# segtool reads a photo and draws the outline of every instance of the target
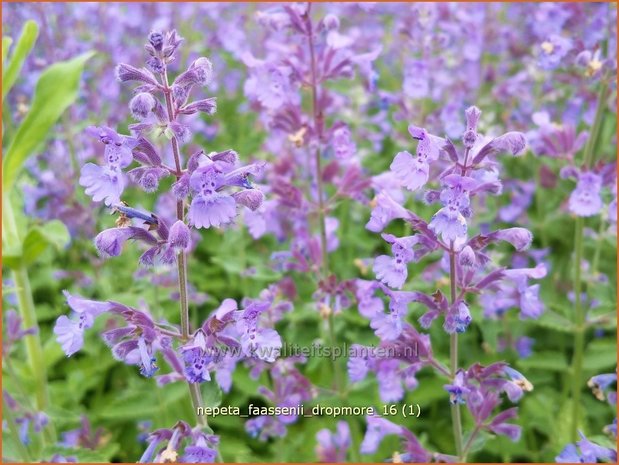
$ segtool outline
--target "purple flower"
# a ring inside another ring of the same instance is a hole
[[[185,376],[190,383],[199,383],[211,380],[209,370],[213,368],[212,362],[213,358],[207,344],[206,335],[202,329],[198,329],[190,341],[179,349],[185,363]]]
[[[600,193],[602,185],[602,178],[598,175],[591,172],[581,172],[578,176],[578,180],[576,188],[571,194],[569,200],[569,208],[571,212],[579,216],[586,217],[596,215],[601,211],[603,204]]]
[[[385,284],[393,288],[400,289],[405,282],[408,274],[406,265],[414,259],[412,248],[418,239],[417,236],[410,236],[399,238],[389,234],[383,234],[382,237],[388,242],[392,244],[392,248],[393,258],[386,255],[377,256],[374,263],[374,271],[376,274],[376,278]]]
[[[429,176],[429,164],[426,158],[419,156],[413,158],[409,152],[405,151],[397,154],[390,166],[390,169],[403,186],[412,191],[421,187],[427,183]]]
[[[615,463],[617,459],[617,452],[612,449],[600,446],[588,440],[582,432],[579,432],[581,440],[574,444],[568,444],[563,450],[555,459],[557,463],[597,463],[598,461]]]
[[[419,300],[420,294],[416,292],[392,291],[387,288],[383,287],[384,291],[390,298],[389,308],[390,312],[386,314],[381,312],[374,315],[370,322],[371,328],[375,330],[376,335],[385,341],[394,340],[402,333],[403,327],[403,321],[408,309],[408,303]]]
[[[388,435],[400,435],[402,432],[402,427],[393,423],[390,421],[380,417],[374,416],[366,416],[367,425],[367,429],[363,440],[360,447],[360,452],[363,454],[372,454],[376,452],[383,438]]]
[[[502,435],[507,437],[514,442],[517,442],[520,438],[523,429],[518,425],[507,423],[507,421],[516,417],[518,410],[517,408],[510,408],[495,416],[488,426],[489,430],[498,435]]]
[[[541,43],[538,58],[538,65],[543,69],[548,70],[552,70],[560,66],[563,59],[570,51],[572,48],[572,42],[570,39],[557,35],[552,35]]]
[[[355,281],[356,287],[355,295],[356,295],[358,302],[358,309],[360,314],[367,318],[372,318],[375,314],[384,312],[384,305],[382,299],[375,296],[375,292],[378,288],[378,283],[375,281],[367,281],[358,279]]]
[[[477,181],[469,177],[452,174],[442,178],[443,189],[440,194],[440,201],[445,206],[435,214],[428,225],[429,229],[442,237],[443,241],[450,243],[466,237],[467,231],[467,223],[464,215],[470,216],[469,204],[470,206],[469,192],[478,185]]]
[[[514,246],[519,252],[527,249],[530,247],[533,237],[531,232],[524,228],[516,227],[514,228],[509,228],[497,231],[488,235],[491,240],[496,239],[508,242]]]
[[[334,433],[327,429],[322,429],[315,435],[318,443],[316,447],[316,454],[320,462],[345,462],[347,457],[347,452],[351,445],[351,438],[349,425],[344,421],[338,421],[336,428],[336,432]]]
[[[5,334],[3,340],[3,353],[7,356],[13,344],[27,335],[37,334],[37,328],[33,327],[24,329],[22,327],[22,319],[15,310],[10,309],[4,312],[5,323],[4,326]]]
[[[375,197],[374,204],[370,219],[365,228],[373,232],[380,232],[393,220],[397,218],[405,218],[409,216],[409,214],[407,210],[396,202],[385,192],[381,192]]]
[[[169,231],[169,235],[168,242],[172,248],[178,251],[182,251],[188,249],[190,245],[191,235],[190,231],[186,224],[181,220],[177,220],[172,226]]]
[[[522,396],[524,392],[529,392],[533,390],[533,386],[528,379],[527,379],[518,371],[506,365],[503,369],[504,372],[510,379],[503,384],[503,388],[512,402],[518,401]]]
[[[460,370],[456,375],[452,383],[444,386],[445,390],[450,394],[450,402],[453,404],[466,404],[466,399],[465,401],[466,396],[471,390],[466,386],[465,379],[465,375],[464,371]]]
[[[448,334],[465,332],[472,319],[469,309],[465,302],[460,301],[450,307],[445,317],[445,321],[443,327]]]
[[[218,227],[231,222],[236,215],[236,203],[233,197],[227,194],[217,193],[217,188],[220,187],[221,180],[219,176],[211,167],[197,170],[192,174],[190,182],[192,188],[196,193],[192,200],[188,215],[190,223],[197,228],[208,228],[212,226]]]
[[[156,102],[154,97],[149,93],[145,92],[141,92],[134,96],[130,102],[129,107],[133,117],[138,120],[142,120],[146,119],[156,106]]]
[[[119,256],[126,241],[130,239],[142,239],[149,244],[152,245],[158,243],[152,235],[142,228],[136,227],[122,227],[120,228],[116,228],[106,229],[97,235],[94,242],[98,252],[103,257]]]
[[[99,302],[86,299],[79,296],[72,295],[66,291],[63,291],[68,304],[75,313],[77,318],[69,319],[67,316],[63,315],[58,318],[54,327],[54,333],[58,342],[67,356],[70,356],[79,350],[83,345],[83,334],[85,329],[92,327],[95,318],[101,314],[109,310],[114,306],[109,302]]]
[[[347,363],[348,375],[352,383],[364,380],[370,369],[369,360],[371,349],[357,344],[353,344],[349,353],[349,357]]]
[[[356,151],[356,146],[347,125],[342,124],[334,128],[332,135],[332,143],[335,155],[337,159],[344,160],[348,159],[355,155]]]
[[[591,388],[594,395],[598,400],[605,401],[605,395],[608,395],[608,399],[611,404],[616,403],[616,394],[615,390],[611,388],[612,384],[616,385],[617,379],[617,374],[615,373],[596,375],[589,379],[587,385]]]
[[[184,454],[181,461],[184,463],[215,463],[217,452],[210,447],[203,435],[200,435],[194,444],[189,445],[185,447]]]
[[[282,345],[281,337],[274,329],[259,327],[259,318],[261,314],[267,310],[270,306],[269,302],[256,301],[249,304],[242,312],[241,316],[238,320],[236,325],[237,329],[241,334],[241,346],[244,352],[247,356],[259,358],[268,362],[273,362],[279,355]]]
[[[122,172],[122,168],[129,166],[133,160],[132,149],[138,145],[138,140],[132,137],[120,135],[108,127],[88,127],[86,133],[99,139],[105,146],[105,166],[101,166],[88,162],[82,169],[79,183],[86,188],[86,194],[92,196],[94,201],[103,201],[109,206],[120,202],[120,197],[126,185],[125,176]]]
[[[289,79],[290,71],[287,67],[279,66],[256,59],[250,55],[246,55],[244,58],[245,63],[250,67],[250,77],[246,82],[244,88],[245,95],[251,100],[255,100],[264,107],[270,110],[275,110],[279,108],[292,98],[290,90],[290,81]]]
[[[286,434],[286,426],[277,417],[271,416],[259,416],[248,420],[245,424],[245,428],[250,437],[257,438],[263,441],[265,441],[270,438],[284,437]]]
[[[531,356],[533,351],[533,346],[535,342],[533,338],[522,336],[517,339],[514,346],[515,349],[521,358],[526,358]]]
[[[416,99],[427,97],[430,92],[430,71],[426,63],[420,60],[413,60],[406,64],[404,71],[403,88],[404,93],[411,98]]]
[[[79,180],[79,184],[86,188],[85,193],[93,198],[94,201],[102,201],[109,206],[116,204],[120,202],[120,196],[123,192],[126,185],[125,176],[119,168],[106,166],[102,167],[92,163],[88,163],[83,166]]]

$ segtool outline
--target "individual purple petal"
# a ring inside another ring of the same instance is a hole
[[[397,154],[390,166],[390,169],[403,186],[412,191],[421,187],[427,183],[429,176],[429,165],[424,157],[417,156],[414,159],[409,152],[404,151]]]
[[[602,181],[600,176],[591,172],[584,172],[579,174],[578,181],[576,188],[571,194],[569,200],[569,208],[571,212],[579,216],[586,217],[596,215],[601,211],[603,204],[600,193]]]
[[[61,346],[66,355],[70,356],[81,349],[83,345],[83,329],[79,327],[78,323],[69,319],[67,316],[63,315],[58,318],[54,327],[54,332],[57,341]]]
[[[129,107],[132,115],[135,119],[140,121],[146,119],[155,107],[156,103],[155,98],[149,93],[145,92],[141,92],[134,96],[129,103]]]
[[[236,215],[236,203],[233,197],[228,195],[214,193],[210,197],[198,196],[194,197],[189,208],[188,216],[190,224],[197,228],[203,228],[218,227],[230,223]]]
[[[374,262],[374,270],[377,279],[393,288],[400,289],[406,281],[407,273],[407,264],[385,255],[377,256]]]
[[[79,180],[79,184],[86,188],[85,193],[93,198],[94,201],[103,201],[107,206],[111,206],[120,202],[120,198],[125,186],[125,180],[124,175],[119,169],[106,166],[102,167],[92,163],[88,163],[83,166]]]
[[[491,234],[492,237],[501,240],[508,242],[514,246],[518,251],[522,251],[527,249],[530,247],[533,237],[531,232],[524,228],[516,227],[514,228],[509,228],[497,231]]]
[[[374,202],[375,204],[370,218],[365,228],[373,232],[380,232],[393,220],[397,218],[405,218],[409,216],[408,211],[403,207],[397,203],[385,192],[380,192],[376,197]]]
[[[169,231],[168,242],[172,248],[173,248],[177,251],[182,251],[188,249],[190,243],[191,235],[190,231],[186,224],[181,220],[177,220],[172,226]]]
[[[428,226],[435,234],[440,235],[445,242],[455,241],[466,237],[467,231],[467,225],[466,220],[462,214],[458,211],[454,211],[451,207],[444,207],[437,212],[432,218]]]
[[[367,425],[367,429],[363,440],[360,447],[360,452],[363,454],[372,454],[376,452],[383,438],[388,435],[401,435],[402,427],[393,423],[390,421],[380,417],[374,416],[366,416]]]

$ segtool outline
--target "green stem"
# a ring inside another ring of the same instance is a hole
[[[463,457],[462,434],[462,429],[460,408],[458,403],[451,404],[451,411],[452,423],[456,453],[458,457]],[[453,380],[456,375],[458,367],[458,334],[454,332],[450,337],[450,375]],[[450,273],[450,283],[451,303],[454,304],[456,300],[456,293],[457,281],[455,261],[455,254],[452,243],[449,251]]]
[[[32,463],[32,459],[28,450],[24,443],[21,440],[19,434],[19,430],[15,421],[14,415],[12,410],[3,395],[3,418],[6,420],[9,432],[22,461],[25,463]]]
[[[49,397],[47,387],[47,378],[37,316],[27,269],[25,265],[21,263],[11,271],[18,303],[18,310],[22,320],[23,328],[35,328],[35,333],[23,337],[26,348],[27,361],[34,379],[36,400],[36,407],[38,411],[46,411],[49,405]],[[4,193],[3,204],[3,232],[7,247],[11,249],[18,249],[22,246],[9,193]],[[53,442],[55,437],[54,427],[50,421],[44,431],[44,438],[48,441]]]
[[[572,399],[571,440],[575,442],[578,438],[578,426],[580,422],[580,404],[582,385],[581,381],[584,350],[584,332],[585,312],[581,301],[582,285],[582,279],[581,266],[583,251],[583,234],[584,224],[583,217],[576,217],[575,234],[575,266],[574,271],[575,327],[574,349],[572,365]]]
[[[311,9],[312,5],[310,1],[308,4],[307,16],[308,34],[308,44],[310,59],[311,81],[312,112],[314,127],[314,131],[317,138],[317,147],[314,155],[315,171],[315,175],[317,187],[318,205],[318,219],[320,231],[321,259],[321,271],[322,279],[327,279],[330,273],[327,246],[327,239],[325,211],[324,188],[322,180],[321,155],[321,142],[323,122],[318,105],[318,86],[317,77],[313,27],[311,19]],[[334,385],[342,398],[345,387],[343,383],[339,364],[335,357],[331,357],[333,368]],[[334,323],[333,311],[331,308],[328,318],[328,329],[331,348],[335,349],[337,341]]]
[[[585,345],[585,331],[586,311],[581,300],[581,294],[583,289],[582,276],[582,263],[584,244],[583,238],[584,224],[584,217],[577,216],[575,222],[573,291],[575,295],[575,311],[574,320],[575,326],[574,349],[572,363],[572,381],[571,385],[572,395],[572,410],[570,432],[572,441],[576,441],[578,437],[578,429],[581,419],[581,400],[583,365]],[[604,76],[600,81],[600,89],[598,95],[597,107],[593,125],[584,150],[583,163],[583,169],[588,170],[594,162],[594,151],[602,122],[606,104],[605,103],[609,87]]]
[[[460,457],[462,462],[466,462],[466,457],[474,441],[474,440],[481,429],[481,425],[476,425],[475,429],[474,429],[466,443],[463,449],[462,453]]]
[[[598,271],[601,254],[602,245],[604,240],[604,230],[606,226],[606,222],[604,217],[600,217],[600,222],[595,249],[591,267],[590,276],[595,279]]]
[[[598,94],[597,106],[593,124],[584,150],[584,165],[585,169],[589,169],[595,160],[594,159],[594,150],[601,128],[604,114],[606,107],[606,101],[610,88],[604,77],[600,81],[600,88]]]

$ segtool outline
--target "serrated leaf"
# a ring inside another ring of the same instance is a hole
[[[14,183],[25,161],[45,139],[50,129],[56,122],[62,114],[77,98],[79,84],[84,65],[89,58],[93,57],[94,52],[88,52],[70,60],[53,64],[42,73],[37,83],[32,103],[29,111],[16,133],[7,151],[3,161],[3,192],[8,192]]]
[[[2,98],[4,99],[16,81],[26,59],[34,45],[38,35],[38,26],[36,22],[30,20],[25,22],[18,40],[16,44],[9,63],[3,70],[2,81]],[[2,52],[4,61],[8,52],[8,46],[5,50],[5,40],[3,37],[3,48]],[[10,46],[10,42],[7,44]]]

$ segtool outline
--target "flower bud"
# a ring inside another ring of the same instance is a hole
[[[324,28],[328,31],[335,30],[339,29],[340,23],[339,19],[336,15],[332,14],[328,14],[324,17],[323,22]]]
[[[157,86],[158,84],[154,76],[145,69],[139,69],[127,64],[119,64],[115,69],[115,73],[116,77],[119,82],[136,81],[143,82],[152,85]]]
[[[99,254],[103,257],[119,256],[121,252],[123,244],[129,239],[134,236],[134,231],[130,228],[111,228],[103,231],[97,235],[94,242]]]
[[[472,106],[465,110],[465,115],[467,123],[467,129],[476,132],[478,123],[481,115],[481,110],[475,106]]]
[[[150,44],[155,50],[160,51],[162,48],[164,37],[162,33],[157,31],[152,31],[149,35],[148,40]]]
[[[248,190],[241,191],[234,194],[233,195],[237,203],[241,204],[253,211],[257,210],[261,205],[264,199],[264,196],[262,192],[256,189],[246,189]]]
[[[170,229],[168,242],[171,247],[177,251],[181,251],[185,250],[189,247],[190,239],[190,231],[187,225],[181,220],[177,220]]]
[[[150,93],[142,92],[133,97],[129,103],[129,107],[133,117],[137,120],[143,120],[147,118],[154,108],[156,104],[155,99]]]
[[[164,71],[164,64],[161,59],[160,59],[156,57],[150,57],[146,62],[147,65],[149,69],[153,72],[158,74],[162,74]]]
[[[193,114],[199,111],[207,114],[211,115],[215,113],[217,109],[217,105],[216,98],[208,98],[193,102],[189,104],[180,110],[180,113],[188,115]]]
[[[476,257],[474,252],[471,247],[467,245],[467,246],[463,248],[458,257],[460,266],[465,267],[474,267],[476,264]]]
[[[183,175],[179,180],[172,185],[172,191],[175,196],[179,199],[183,199],[187,197],[189,193],[189,176]]]
[[[515,250],[521,251],[527,249],[531,244],[533,237],[531,232],[528,229],[517,227],[501,230],[497,231],[493,234],[495,238],[506,241],[513,245],[517,249]]]
[[[191,135],[191,133],[188,127],[184,125],[177,122],[173,122],[169,124],[169,128],[172,132],[179,142],[183,143],[188,141]]]
[[[213,68],[212,63],[208,59],[204,57],[200,57],[192,63],[191,68],[194,69],[197,82],[197,84],[204,86],[207,85],[211,82],[213,75]]]

